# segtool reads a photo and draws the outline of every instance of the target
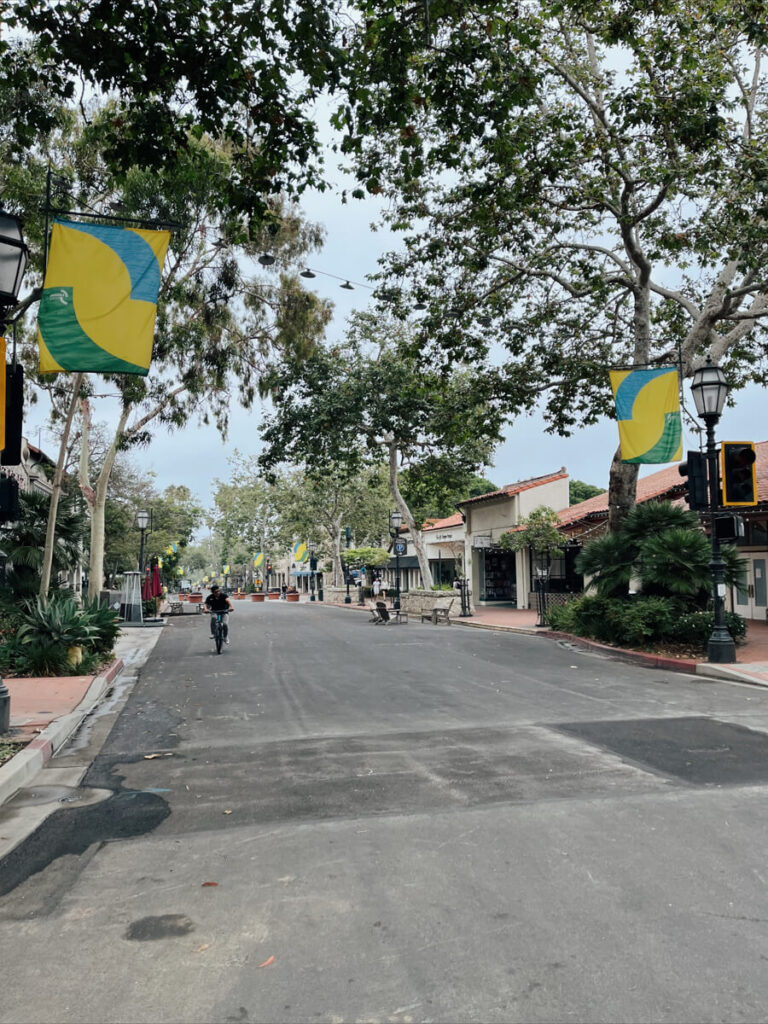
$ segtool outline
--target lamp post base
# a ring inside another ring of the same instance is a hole
[[[710,637],[708,642],[707,655],[709,663],[721,664],[736,663],[735,643],[728,630],[715,631]]]
[[[9,732],[10,728],[10,693],[4,682],[0,678],[0,734],[5,734]]]

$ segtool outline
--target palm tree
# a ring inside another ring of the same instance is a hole
[[[712,585],[710,543],[700,527],[698,515],[668,502],[650,502],[635,507],[626,517],[619,531],[599,538],[585,547],[577,560],[577,570],[588,576],[601,597],[618,597],[627,595],[631,579],[640,580],[644,594],[680,598],[687,604],[706,605]],[[743,580],[746,565],[733,546],[723,546],[722,551],[728,585],[739,585]]]
[[[6,574],[5,586],[10,590],[13,597],[23,599],[34,597],[39,589],[50,499],[48,495],[37,491],[22,491],[19,496],[19,515],[16,521],[4,525],[0,530],[0,545],[4,550],[12,567]],[[79,563],[82,557],[82,543],[86,533],[86,521],[77,498],[64,498],[58,506],[52,569],[54,573],[67,570]]]

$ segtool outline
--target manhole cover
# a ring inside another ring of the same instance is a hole
[[[736,785],[768,782],[768,735],[741,726],[704,717],[680,717],[674,718],[565,723],[555,726],[558,730],[605,748],[652,770],[673,776],[696,785]]]

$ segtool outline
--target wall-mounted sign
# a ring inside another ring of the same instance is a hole
[[[493,547],[493,541],[491,535],[478,535],[473,537],[472,538],[472,547],[476,549],[481,549]]]

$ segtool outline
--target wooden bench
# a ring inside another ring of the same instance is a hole
[[[449,614],[454,602],[452,598],[447,606],[435,606],[429,611],[421,613],[421,622],[428,621],[435,625],[442,621],[450,626],[450,619]]]

